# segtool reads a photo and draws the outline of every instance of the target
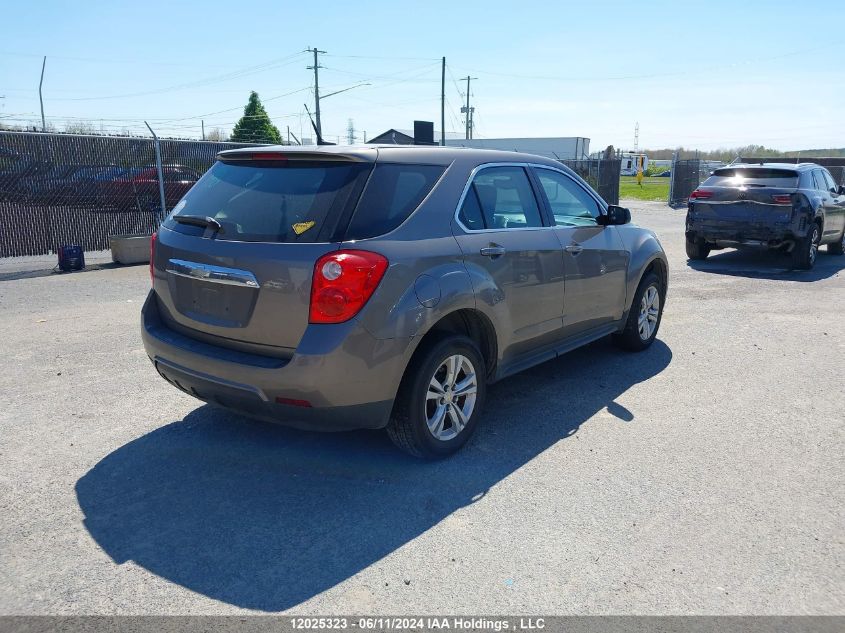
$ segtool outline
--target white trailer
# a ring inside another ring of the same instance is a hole
[[[622,162],[620,174],[630,176],[636,175],[639,169],[646,170],[649,162],[647,154],[623,153],[620,156]]]

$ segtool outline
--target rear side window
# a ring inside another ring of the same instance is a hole
[[[289,161],[231,162],[218,161],[193,187],[177,205],[165,226],[181,233],[203,234],[197,227],[172,220],[174,215],[210,217],[218,221],[222,227],[215,237],[219,240],[258,242],[307,242],[330,241],[344,212],[352,197],[356,182],[370,170],[370,166],[362,163]]]
[[[383,235],[393,230],[406,220],[428,194],[444,171],[442,166],[403,164],[377,163],[367,183],[347,231],[346,239],[361,239]]]
[[[798,188],[798,174],[794,170],[773,168],[741,168],[737,168],[724,168],[718,169],[702,184],[708,186],[736,187],[745,186],[757,186],[791,188]]]
[[[538,204],[525,170],[521,167],[488,167],[478,172],[473,179],[465,197],[458,216],[463,225],[469,230],[488,229],[540,228],[543,224]]]

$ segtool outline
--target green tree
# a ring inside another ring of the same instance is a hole
[[[281,144],[281,133],[272,123],[256,92],[252,90],[242,118],[236,124],[230,137],[230,141]]]

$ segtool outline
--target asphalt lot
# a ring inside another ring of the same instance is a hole
[[[460,455],[442,463],[422,463],[401,455],[379,431],[326,435],[289,430],[228,415],[180,393],[156,375],[141,346],[138,314],[150,280],[144,266],[0,280],[0,332],[4,361],[0,382],[0,614],[204,614],[258,611],[367,615],[448,613],[845,614],[845,433],[843,381],[845,350],[845,259],[821,254],[814,272],[788,272],[786,257],[725,251],[690,269],[683,251],[683,214],[658,203],[633,203],[634,220],[657,231],[670,257],[670,295],[657,343],[642,355],[619,352],[604,340],[491,387],[480,433]]]

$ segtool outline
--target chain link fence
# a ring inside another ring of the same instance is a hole
[[[162,210],[154,139],[141,137],[120,137],[0,131],[0,257],[49,254],[65,244],[79,244],[86,250],[103,250],[109,248],[109,235],[152,233],[160,220],[211,165],[219,151],[245,146],[245,144],[204,141],[160,140],[165,206]]]
[[[608,204],[619,204],[619,198],[621,167],[622,160],[615,159],[567,159],[559,161],[575,172],[593,187]]]
[[[691,193],[697,188],[699,184],[709,176],[710,172],[709,162],[699,159],[675,159],[672,164],[670,175],[669,206],[676,207],[685,206]]]

